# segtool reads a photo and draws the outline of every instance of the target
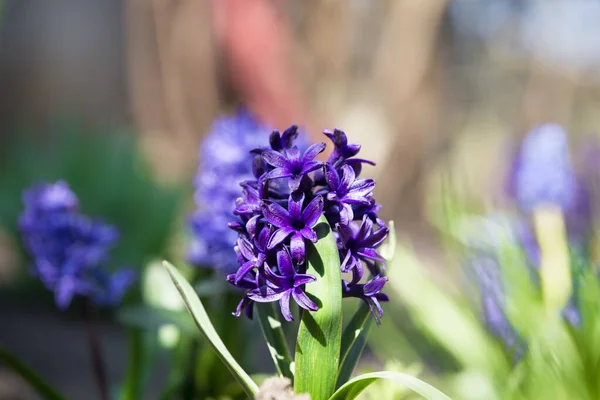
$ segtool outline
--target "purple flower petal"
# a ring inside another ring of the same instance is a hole
[[[300,174],[305,175],[322,167],[323,163],[319,161],[309,161],[309,162],[304,163]]]
[[[281,135],[281,144],[283,148],[287,148],[291,147],[298,136],[299,132],[298,131],[298,126],[296,125],[292,125],[284,131]]]
[[[361,241],[368,237],[372,231],[373,224],[371,220],[364,216],[360,227],[359,230],[356,235],[356,239]]]
[[[289,227],[284,227],[286,228],[277,229],[279,230],[275,231],[271,237],[267,246],[267,249],[272,249],[284,241],[288,236],[294,232],[293,228]]]
[[[290,245],[292,257],[298,264],[302,264],[305,259],[305,245],[303,236],[300,233],[296,233],[292,236]]]
[[[318,311],[318,306],[299,288],[294,288],[292,291],[292,295],[297,304],[304,309],[311,311]]]
[[[364,294],[369,297],[373,296],[378,293],[382,290],[387,281],[387,277],[376,277],[371,281],[364,285]]]
[[[303,162],[306,163],[313,160],[316,156],[325,150],[326,146],[327,145],[323,142],[319,142],[321,143],[316,143],[312,145],[305,151],[303,159]]]
[[[295,274],[294,266],[293,265],[292,260],[288,251],[287,248],[283,248],[283,249],[277,252],[277,263],[280,273],[287,277],[293,277]]]
[[[314,276],[307,274],[296,274],[294,278],[294,287],[298,287],[312,282],[316,281],[316,278]]]
[[[279,228],[284,228],[289,226],[293,222],[290,217],[289,212],[284,208],[278,204],[273,202],[265,205],[262,208],[263,214],[267,221],[275,226]]]
[[[304,193],[295,192],[295,193],[290,194],[288,204],[289,213],[291,221],[298,221],[301,219],[302,209],[305,197]]]
[[[291,291],[289,290],[284,292],[279,302],[282,314],[286,321],[293,321],[294,319],[290,309],[290,299]]]
[[[246,260],[252,260],[256,258],[256,254],[255,253],[252,245],[245,237],[241,236],[239,236],[237,242],[238,247],[241,253]]]
[[[351,250],[347,250],[346,253],[346,254],[341,264],[341,271],[344,272],[348,272],[352,266],[353,265],[348,265],[351,255]]]
[[[306,226],[313,227],[321,216],[323,212],[323,200],[322,196],[317,196],[307,205],[302,214],[302,218]]]
[[[385,259],[377,253],[374,249],[370,248],[365,248],[357,252],[357,255],[366,258],[376,261],[383,262],[385,262]]]
[[[383,242],[387,237],[390,229],[386,227],[382,227],[365,239],[360,241],[360,245],[365,247],[376,248],[383,243]]]
[[[281,290],[286,290],[291,287],[289,277],[280,275],[274,273],[272,269],[265,262],[263,271],[266,279],[266,286],[278,292],[283,291]]]
[[[278,152],[273,150],[269,150],[262,153],[262,156],[267,163],[275,167],[280,168],[286,168],[289,164],[288,160],[285,156]]]
[[[293,147],[287,150],[286,152],[287,156],[287,160],[288,166],[292,165],[296,165],[301,162],[300,161],[300,157],[301,153],[297,146],[293,146]]]
[[[280,168],[276,168],[261,177],[262,180],[268,180],[282,178],[286,178],[291,177],[294,175],[287,170],[288,169]]]
[[[362,195],[365,196],[374,189],[375,185],[375,181],[372,179],[361,179],[357,180],[354,180],[350,185],[348,189],[354,193],[357,193]]]
[[[342,168],[342,174],[340,183],[339,187],[339,191],[347,192],[349,190],[350,186],[355,180],[356,176],[354,171],[350,166],[346,165],[345,164]]]
[[[296,191],[299,189],[303,176],[301,175],[296,177],[291,178],[288,182],[288,187],[289,187],[291,191]]]
[[[313,229],[308,227],[304,227],[299,231],[304,238],[314,243],[318,242],[318,238],[316,233]]]
[[[338,189],[340,183],[340,179],[339,175],[337,171],[334,167],[329,164],[327,164],[326,173],[326,179],[329,186],[329,189],[334,192]]]
[[[248,307],[251,303],[251,301],[248,297],[244,296],[240,302],[238,304],[236,310],[233,314],[233,315],[237,317],[241,316],[242,311]]]
[[[262,288],[254,289],[247,293],[248,298],[256,302],[263,303],[272,302],[280,300],[284,293],[285,292],[276,292],[272,289],[267,287]]]
[[[354,216],[354,214],[352,208],[349,204],[342,203],[342,206],[340,210],[340,223],[343,225],[347,225],[353,220]]]
[[[256,263],[252,261],[248,261],[242,265],[238,270],[235,276],[235,278],[234,283],[237,284],[241,281],[250,270],[256,267]]]

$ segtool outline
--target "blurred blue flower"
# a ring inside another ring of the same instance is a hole
[[[589,189],[585,178],[588,173],[579,174],[575,171],[571,162],[567,135],[565,131],[560,125],[549,123],[538,126],[531,130],[524,139],[514,162],[510,177],[509,194],[515,198],[518,206],[524,213],[529,214],[538,206],[548,204],[560,207],[565,216],[570,241],[580,241],[589,232],[592,210]]]
[[[567,134],[561,126],[556,124],[545,124],[532,129],[523,140],[514,170],[514,192],[518,206],[525,212],[530,212],[537,206],[544,204],[551,204],[561,207],[563,211],[570,210],[573,206],[577,186],[574,172],[571,163],[568,144]]]
[[[218,117],[214,122],[200,149],[200,163],[194,184],[197,209],[190,219],[192,239],[187,252],[187,259],[193,265],[219,269],[229,273],[237,270],[238,262],[233,246],[237,240],[237,233],[228,228],[228,224],[234,217],[233,213],[240,190],[240,182],[255,179],[254,172],[261,174],[262,165],[253,164],[253,159],[257,156],[251,151],[264,145],[271,134],[271,141],[286,144],[290,137],[298,136],[296,130],[273,135],[270,128],[262,123],[245,109],[239,109],[235,115]],[[299,148],[306,148],[308,143],[304,135],[299,135]],[[252,191],[253,187],[246,189]]]
[[[113,227],[79,213],[78,199],[63,180],[53,184],[37,184],[24,192],[23,200],[25,208],[19,219],[19,225],[25,247],[33,258],[33,272],[49,290],[54,291],[56,306],[62,310],[66,309],[75,295],[88,297],[97,305],[117,305],[134,279],[133,270],[123,269],[113,274],[109,274],[105,267],[107,263],[110,249],[116,245],[118,238],[118,231]]]

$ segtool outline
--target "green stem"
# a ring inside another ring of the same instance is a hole
[[[36,373],[25,364],[19,360],[7,350],[0,346],[0,362],[22,378],[25,381],[45,400],[66,400],[66,398],[59,393]]]
[[[335,386],[338,388],[349,380],[366,344],[368,334],[372,321],[370,318],[370,310],[366,302],[362,301],[359,306],[353,317],[344,330],[342,337],[341,343],[340,364],[337,385]]]
[[[259,321],[263,335],[267,343],[268,348],[279,375],[289,378],[293,383],[294,375],[291,368],[292,364],[292,358],[290,354],[284,333],[282,328],[282,324],[276,313],[273,303],[268,304],[255,304],[255,311],[258,316]]]
[[[129,331],[129,351],[127,375],[123,386],[122,399],[127,400],[140,400],[145,398],[145,387],[149,372],[154,364],[154,357],[156,348],[155,343],[150,343],[150,341],[156,341],[156,332],[148,332],[139,328],[131,328]]]

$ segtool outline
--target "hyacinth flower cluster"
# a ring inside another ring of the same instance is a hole
[[[80,213],[78,199],[64,180],[51,184],[36,184],[24,192],[23,200],[25,208],[19,218],[19,226],[25,247],[33,259],[32,272],[54,294],[57,307],[62,310],[68,308],[74,296],[86,297],[97,306],[114,306],[121,302],[123,296],[134,280],[134,272],[129,269],[122,269],[112,274],[106,268],[109,261],[109,252],[118,243],[118,231],[113,227],[101,221],[92,219]]]
[[[378,249],[386,239],[390,230],[378,216],[379,207],[373,196],[374,180],[359,178],[363,165],[372,162],[357,157],[361,146],[349,143],[344,131],[323,132],[333,143],[333,150],[326,162],[319,161],[319,154],[325,150],[325,143],[316,143],[302,151],[294,144],[299,132],[295,125],[282,132],[272,131],[268,146],[251,149],[252,178],[240,182],[241,196],[236,200],[233,212],[235,220],[227,224],[238,237],[231,250],[238,258],[238,270],[227,275],[227,281],[245,292],[233,315],[256,315],[278,376],[274,382],[288,395],[298,398],[321,400],[354,399],[374,381],[386,379],[405,385],[427,399],[450,399],[442,393],[414,377],[389,371],[375,372],[351,378],[367,339],[372,314],[378,324],[383,313],[380,303],[389,299],[382,291],[387,281],[384,275],[386,264]],[[249,374],[238,364],[213,326],[197,292],[177,268],[165,261],[164,265],[198,328],[250,398],[285,397],[281,391],[277,394],[271,392],[272,387],[266,383],[260,388]],[[295,353],[290,352],[281,320],[293,321],[292,303],[297,304],[301,312],[295,343]],[[362,300],[351,319],[344,324],[342,301],[344,297],[354,297]],[[393,239],[385,245],[395,246]]]
[[[232,219],[232,211],[239,196],[239,182],[253,180],[252,165],[253,155],[247,150],[259,147],[264,143],[266,135],[270,130],[246,109],[241,108],[232,116],[222,116],[215,120],[200,150],[200,163],[194,183],[195,192],[194,197],[197,209],[189,220],[192,234],[191,242],[187,251],[187,260],[192,265],[210,268],[230,273],[236,270],[237,264],[236,256],[231,247],[237,238],[237,234],[226,226]],[[304,136],[299,136],[298,140],[301,150],[309,146]]]
[[[479,288],[483,318],[489,330],[511,348],[518,347],[519,335],[509,322],[505,309],[507,283],[503,280],[498,252],[502,241],[513,243],[522,249],[526,257],[528,272],[535,285],[546,291],[544,278],[564,281],[565,293],[558,309],[571,326],[578,326],[581,319],[571,284],[572,271],[565,270],[559,278],[556,271],[552,271],[553,277],[545,276],[543,250],[546,241],[555,252],[559,244],[564,247],[563,258],[574,252],[581,256],[585,254],[593,214],[591,205],[588,170],[577,173],[571,160],[567,135],[564,129],[556,124],[543,124],[531,130],[523,140],[509,176],[508,193],[518,207],[519,215],[510,217],[505,214],[499,218],[487,218],[487,222],[493,223],[498,234],[488,240],[487,246],[471,246],[471,256],[467,263],[474,274]],[[482,227],[488,233],[495,230]],[[564,229],[564,240],[559,239]],[[541,215],[543,228],[539,228]]]
[[[326,143],[316,143],[303,152],[294,144],[299,131],[295,125],[282,132],[275,131],[271,134],[268,147],[260,147],[253,150],[252,170],[254,178],[240,182],[242,195],[237,199],[234,214],[239,218],[228,226],[238,234],[235,249],[240,269],[226,278],[231,284],[246,291],[234,314],[238,317],[244,311],[251,317],[254,303],[278,302],[283,316],[288,321],[293,320],[290,304],[292,298],[303,310],[316,311],[319,306],[304,292],[304,287],[315,281],[316,277],[306,273],[307,243],[317,243],[316,225],[323,215],[331,227],[337,243],[342,273],[347,273],[348,279],[342,282],[343,297],[357,297],[367,302],[377,322],[383,314],[380,302],[389,300],[382,291],[387,279],[383,274],[386,260],[376,251],[388,235],[389,229],[377,215],[380,206],[376,203],[373,194],[375,183],[372,179],[359,179],[362,165],[374,163],[356,157],[360,150],[358,144],[349,144],[345,132],[338,130],[324,132],[335,147],[325,163],[315,158],[326,149]]]

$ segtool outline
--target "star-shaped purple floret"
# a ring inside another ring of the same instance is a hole
[[[236,287],[250,291],[256,289],[260,286],[260,275],[256,273],[250,272],[240,280],[236,282],[236,274],[229,274],[225,280]],[[253,300],[250,299],[248,295],[249,291],[239,302],[233,315],[239,317],[244,310],[248,318],[252,319],[253,313]]]
[[[257,302],[268,302],[279,301],[282,314],[287,321],[292,321],[293,317],[290,308],[290,298],[292,297],[300,307],[310,311],[314,311],[318,310],[318,306],[304,293],[303,286],[316,280],[314,276],[307,274],[297,273],[292,260],[287,249],[284,248],[277,253],[277,266],[280,273],[276,273],[265,263],[263,271],[265,276],[265,284],[258,288],[251,290],[248,294],[248,298]]]
[[[248,237],[239,234],[237,246],[233,249],[241,255],[243,262],[237,272],[234,283],[238,283],[248,272],[254,268],[260,268],[267,259],[267,245],[271,232],[269,228],[264,227],[252,242]]]
[[[299,134],[297,125],[293,125],[288,128],[281,134],[278,130],[274,130],[271,134],[269,138],[270,145],[272,150],[276,151],[280,151],[291,148]]]
[[[264,175],[261,179],[266,180],[281,178],[290,178],[288,185],[293,192],[299,189],[301,180],[304,176],[322,167],[323,163],[313,159],[326,148],[325,143],[317,143],[312,145],[305,151],[303,157],[297,146],[291,148],[280,152],[273,150],[263,151],[262,156],[267,163],[275,168]]]
[[[360,172],[362,163],[366,163],[371,165],[375,165],[375,163],[369,160],[364,159],[352,158],[358,154],[362,146],[358,144],[348,144],[347,137],[344,131],[335,128],[333,132],[325,130],[323,133],[331,139],[334,145],[334,150],[330,155],[327,162],[333,166],[338,167],[344,164],[351,165],[358,175]]]
[[[347,165],[342,166],[340,175],[335,167],[328,164],[326,171],[326,178],[329,187],[327,191],[326,198],[330,203],[337,203],[340,207],[340,223],[347,226],[354,218],[354,214],[352,205],[362,205],[366,206],[370,205],[369,195],[375,186],[374,180],[370,179],[356,179],[356,175],[354,169]]]
[[[242,187],[242,197],[236,199],[236,206],[234,210],[234,214],[239,215],[251,215],[256,213],[260,211],[261,201],[259,191],[257,188],[251,186],[249,182],[243,182],[240,184]]]
[[[272,249],[279,245],[287,238],[291,235],[290,247],[294,261],[300,264],[304,263],[305,255],[305,239],[314,243],[318,240],[317,235],[313,228],[321,215],[323,210],[323,197],[317,196],[302,209],[305,197],[304,193],[296,193],[290,194],[288,202],[288,210],[274,202],[269,203],[264,205],[262,210],[264,216],[268,222],[278,228],[272,235],[268,243],[267,248]]]
[[[342,272],[348,272],[352,271],[357,281],[362,277],[363,273],[362,266],[360,260],[364,261],[366,265],[376,273],[378,273],[377,263],[384,264],[386,260],[375,250],[384,241],[388,234],[389,230],[387,227],[382,227],[373,233],[373,222],[366,216],[364,216],[361,225],[353,224],[345,226],[339,226],[339,244],[342,254],[340,254],[342,261],[341,268]]]
[[[355,284],[344,282],[342,287],[343,293],[343,297],[355,297],[364,300],[368,305],[375,319],[377,324],[380,324],[380,319],[383,315],[383,311],[380,302],[386,302],[390,300],[387,295],[381,292],[384,286],[387,281],[387,277],[377,276],[369,282],[365,284]]]

